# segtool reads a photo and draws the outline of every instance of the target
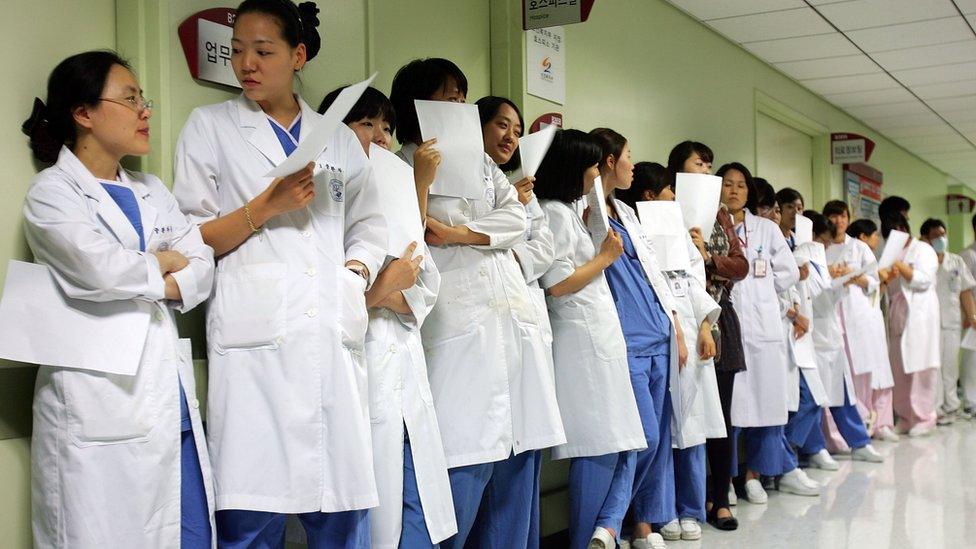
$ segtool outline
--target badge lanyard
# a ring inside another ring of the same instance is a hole
[[[763,249],[761,245],[757,250],[758,256],[754,261],[753,266],[753,274],[755,278],[764,278],[767,274],[768,263],[763,257]],[[740,242],[747,251],[749,248],[749,240],[747,227],[745,218],[743,218],[742,226],[742,230],[744,238],[737,233]]]

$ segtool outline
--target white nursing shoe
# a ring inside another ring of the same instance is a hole
[[[615,537],[610,532],[610,531],[602,527],[597,527],[592,534],[591,539],[586,549],[615,549],[617,546]]]
[[[745,486],[746,498],[750,503],[757,504],[766,504],[768,501],[768,496],[762,485],[761,481],[758,479],[751,479],[746,481]]]
[[[870,444],[866,444],[868,445],[852,450],[852,459],[856,461],[863,461],[873,463],[880,463],[884,462],[884,457]]]
[[[812,467],[827,471],[837,471],[839,468],[839,464],[832,457],[826,449],[821,449],[818,453],[811,456],[810,457],[809,461]]]

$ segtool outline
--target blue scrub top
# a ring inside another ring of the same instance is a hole
[[[611,227],[621,235],[625,252],[609,267],[604,271],[615,303],[630,356],[652,356],[669,354],[670,350],[671,324],[653,289],[648,281],[629,234],[624,226],[614,219],[610,219]]]

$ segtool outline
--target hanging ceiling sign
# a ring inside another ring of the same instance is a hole
[[[873,141],[861,135],[850,133],[831,133],[831,152],[832,164],[864,163],[869,161],[875,146]]]
[[[589,16],[595,0],[523,0],[523,30],[527,30],[585,22]]]
[[[234,73],[231,63],[231,41],[236,10],[232,8],[213,8],[193,14],[181,23],[178,28],[178,33],[191,76],[195,79],[241,88]]]

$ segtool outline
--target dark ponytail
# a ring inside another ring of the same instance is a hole
[[[306,51],[306,60],[311,61],[319,52],[321,45],[321,39],[317,29],[320,24],[318,17],[319,9],[313,1],[302,2],[296,6],[292,0],[245,0],[237,7],[236,14],[237,18],[247,13],[258,13],[275,18],[279,24],[283,38],[293,48],[305,43]]]
[[[48,80],[46,104],[38,98],[35,99],[31,116],[22,124],[21,129],[30,139],[30,146],[36,159],[45,163],[55,163],[62,146],[73,146],[78,135],[72,113],[79,106],[95,106],[99,101],[111,68],[118,65],[131,70],[127,62],[114,51],[87,51],[68,57],[56,66]]]

